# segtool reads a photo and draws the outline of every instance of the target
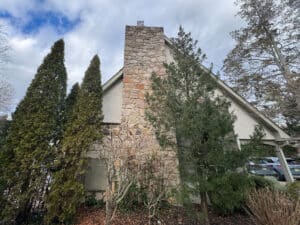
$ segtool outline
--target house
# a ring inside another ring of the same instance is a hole
[[[164,62],[168,63],[172,61],[171,47],[172,43],[165,35],[162,27],[149,27],[142,25],[144,24],[139,22],[137,26],[126,26],[125,37],[124,66],[103,85],[104,94],[103,101],[104,125],[110,129],[121,126],[125,122],[132,126],[136,126],[141,129],[149,144],[139,152],[135,152],[141,157],[151,151],[151,148],[160,148],[150,124],[145,119],[145,95],[151,88],[150,77],[153,72],[159,75],[165,75]],[[215,79],[218,85],[217,93],[225,97],[231,102],[231,106],[230,110],[236,115],[236,120],[234,124],[234,130],[237,137],[238,147],[242,143],[247,141],[253,133],[255,125],[261,124],[265,132],[264,143],[276,146],[278,154],[284,163],[284,155],[278,143],[281,141],[289,140],[289,135],[273,122],[251,105],[245,100],[219,79]],[[86,181],[87,189],[93,191],[104,190],[105,186],[105,181],[99,177],[105,177],[103,170],[105,166],[96,153],[100,150],[96,148],[88,153],[91,163],[89,172]],[[170,183],[176,183],[178,180],[178,162],[174,151],[163,151],[164,162],[169,169],[171,174]],[[293,180],[289,171],[287,168],[287,172],[288,179]]]

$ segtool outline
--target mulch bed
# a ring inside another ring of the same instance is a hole
[[[199,224],[195,218],[190,214],[185,213],[183,208],[179,207],[173,207],[169,209],[162,210],[158,218],[153,220],[151,224],[155,225],[197,225]],[[105,217],[105,209],[101,208],[97,209],[86,208],[82,208],[79,214],[77,219],[78,223],[75,225],[104,225]],[[248,216],[244,214],[236,214],[229,216],[220,216],[210,211],[209,213],[210,225],[254,225]],[[116,217],[112,225],[148,225],[147,211],[139,211],[137,212],[127,213],[123,213],[119,212]]]

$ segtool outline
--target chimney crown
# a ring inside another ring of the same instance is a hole
[[[140,20],[137,21],[137,26],[144,26],[144,21]]]

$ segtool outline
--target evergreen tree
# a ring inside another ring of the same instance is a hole
[[[10,121],[6,120],[6,118],[2,119],[1,117],[0,119],[0,166],[1,164],[0,171],[0,211],[1,213],[3,211],[6,204],[5,192],[7,188],[7,180],[6,180],[4,175],[11,157],[11,152],[7,151],[7,150],[5,147],[6,138],[8,129],[10,124]]]
[[[84,186],[81,179],[84,173],[85,163],[84,156],[93,143],[101,140],[102,136],[101,125],[103,120],[102,107],[102,92],[100,68],[100,60],[96,54],[92,60],[86,72],[77,98],[78,87],[74,87],[68,98],[68,108],[65,110],[68,112],[66,126],[63,135],[63,139],[60,147],[59,162],[59,170],[54,175],[49,196],[47,203],[47,223],[58,222],[63,222],[65,223],[71,221],[79,205],[82,201],[84,196]]]
[[[64,105],[66,89],[66,70],[64,64],[64,40],[58,40],[53,46],[50,53],[45,57],[29,87],[24,98],[17,107],[15,112],[12,116],[12,121],[8,132],[6,145],[7,151],[11,152],[12,158],[7,167],[5,177],[8,183],[9,193],[7,196],[7,204],[4,210],[4,215],[7,220],[14,219],[16,224],[27,224],[30,219],[30,212],[35,208],[41,206],[44,201],[44,196],[48,186],[50,171],[53,165],[54,155],[55,149],[59,141],[59,137],[61,132],[62,110]]]
[[[207,212],[207,193],[209,190],[209,182],[213,177],[222,175],[232,167],[228,162],[230,153],[236,150],[236,146],[233,128],[234,116],[228,111],[229,103],[224,99],[216,96],[214,92],[216,87],[216,78],[212,77],[209,70],[204,69],[201,65],[205,57],[197,46],[197,41],[193,41],[190,33],[185,33],[181,26],[177,38],[172,39],[173,45],[173,54],[174,62],[165,66],[167,75],[164,78],[153,74],[152,78],[152,93],[147,95],[146,99],[149,107],[146,113],[148,119],[155,129],[158,139],[163,147],[167,147],[171,146],[176,147],[178,153],[181,184],[182,188],[192,195],[201,196],[202,210],[202,214],[206,223],[208,223]]]
[[[77,102],[80,89],[80,87],[78,83],[75,83],[72,87],[71,91],[70,92],[66,99],[65,112],[65,119],[64,123],[66,124],[71,120],[76,103]]]

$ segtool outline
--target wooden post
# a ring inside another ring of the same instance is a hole
[[[292,175],[288,165],[285,157],[283,152],[281,148],[277,143],[276,146],[276,153],[282,168],[285,178],[287,182],[294,182],[294,179]]]

